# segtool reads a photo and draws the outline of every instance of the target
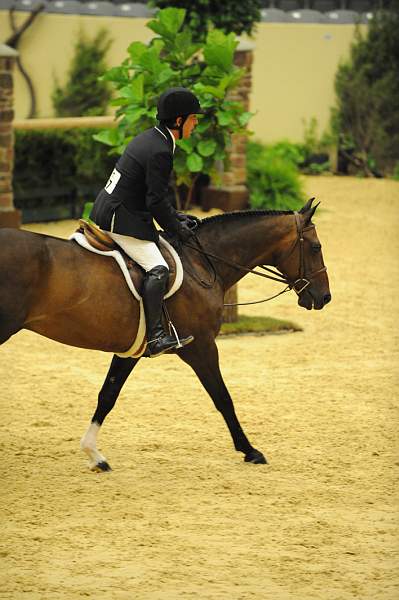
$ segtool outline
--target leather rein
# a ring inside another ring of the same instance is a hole
[[[269,301],[293,289],[298,296],[310,285],[312,280],[321,273],[327,271],[325,266],[308,274],[306,273],[304,251],[304,232],[316,228],[313,224],[304,228],[302,228],[299,214],[296,210],[294,213],[297,232],[297,238],[289,249],[279,260],[280,263],[287,259],[293,252],[299,243],[299,268],[298,277],[294,280],[290,280],[280,272],[265,265],[259,265],[257,266],[268,273],[262,273],[231,261],[204,250],[197,237],[195,236],[197,247],[187,242],[184,245],[204,255],[212,268],[214,279],[212,283],[200,282],[205,287],[212,287],[217,279],[216,270],[210,259],[216,260],[236,269],[262,277],[286,284],[286,287],[278,293],[262,300],[242,303],[225,303],[224,306],[241,306],[257,304]],[[300,286],[298,290],[296,286]]]

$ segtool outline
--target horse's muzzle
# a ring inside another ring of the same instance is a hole
[[[329,293],[323,294],[325,295],[317,296],[313,295],[309,289],[306,289],[299,295],[298,300],[298,305],[309,310],[313,309],[320,310],[327,304],[331,301],[331,294]]]

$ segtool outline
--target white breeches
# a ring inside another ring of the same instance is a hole
[[[157,266],[161,265],[169,268],[161,253],[158,247],[154,242],[140,239],[111,232],[107,232],[110,237],[136,262],[147,272]]]

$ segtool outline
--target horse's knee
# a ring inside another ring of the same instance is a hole
[[[114,385],[107,386],[103,386],[101,390],[98,395],[98,406],[101,406],[105,408],[109,411],[113,408],[115,404],[119,394],[120,389],[116,389]]]
[[[101,425],[108,414],[114,407],[120,391],[121,386],[117,386],[112,383],[108,384],[107,380],[103,386],[98,396],[97,408],[93,417],[93,421]]]
[[[2,331],[0,328],[0,345],[4,344],[7,341],[15,334],[21,329],[18,329],[14,331],[6,330],[8,331]]]
[[[11,315],[6,315],[0,310],[0,345],[4,343],[13,335],[19,331],[22,327],[22,323],[18,324],[17,320],[13,319]]]

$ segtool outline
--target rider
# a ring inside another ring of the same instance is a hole
[[[142,295],[147,327],[147,349],[149,356],[157,356],[177,346],[178,340],[164,331],[162,320],[162,302],[167,286],[169,269],[158,247],[159,237],[153,222],[153,217],[165,231],[177,236],[181,241],[186,241],[192,236],[197,218],[177,211],[168,199],[168,185],[173,166],[173,155],[175,148],[175,140],[189,137],[198,121],[196,115],[203,112],[196,96],[190,90],[180,87],[167,89],[159,98],[157,108],[157,118],[159,125],[145,131],[132,139],[119,159],[107,183],[97,196],[90,217],[99,227],[108,232],[111,238],[146,272],[143,285]],[[193,340],[192,336],[180,339],[180,344],[185,345]]]

